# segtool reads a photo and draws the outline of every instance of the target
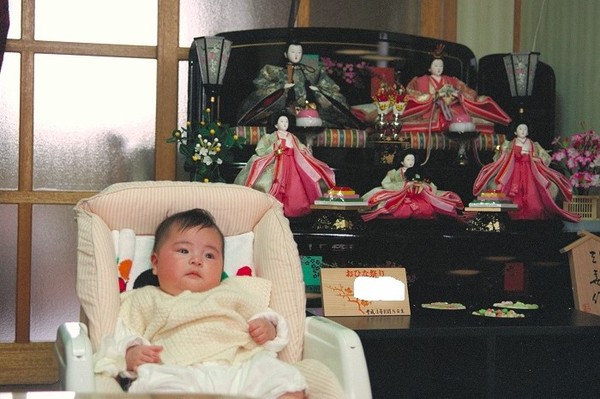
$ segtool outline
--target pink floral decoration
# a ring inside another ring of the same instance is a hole
[[[563,138],[559,137],[555,138],[553,142],[555,149],[552,154],[552,161],[557,165],[562,168],[565,174],[569,179],[573,187],[586,192],[593,187],[600,187],[600,137],[594,130],[589,130]]]
[[[345,83],[359,87],[364,87],[363,76],[371,76],[370,66],[364,60],[355,64],[349,63],[345,63],[326,57],[321,57],[321,62],[326,73],[330,76],[342,79]]]

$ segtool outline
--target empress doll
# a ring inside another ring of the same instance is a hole
[[[405,99],[407,104],[403,114],[404,125],[403,131],[413,130],[424,131],[430,130],[436,132],[448,130],[452,124],[458,120],[463,121],[472,120],[472,128],[482,132],[493,133],[493,123],[508,125],[512,120],[491,97],[480,96],[466,84],[457,78],[443,74],[444,68],[444,61],[442,57],[443,47],[438,46],[433,54],[429,70],[429,74],[415,77],[406,86],[407,94]]]

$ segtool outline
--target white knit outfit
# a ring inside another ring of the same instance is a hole
[[[235,395],[239,394],[260,398],[275,398],[286,392],[303,391],[307,385],[300,372],[294,367],[277,359],[276,353],[284,348],[289,341],[287,324],[281,316],[268,308],[271,284],[269,280],[253,277],[230,277],[214,288],[205,292],[197,293],[186,291],[176,296],[169,295],[158,288],[150,286],[122,293],[119,317],[113,337],[105,337],[94,357],[95,372],[114,376],[120,375],[135,378],[128,392],[197,392]],[[141,344],[162,345],[161,364],[145,364],[139,367],[137,374],[126,371],[125,354],[129,347]],[[263,346],[258,346],[248,334],[248,321],[255,318],[266,318],[277,326],[277,337]]]

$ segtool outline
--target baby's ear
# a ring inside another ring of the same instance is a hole
[[[153,252],[150,257],[151,266],[152,272],[152,274],[156,275],[157,273],[157,264],[158,260],[157,257],[156,252]]]

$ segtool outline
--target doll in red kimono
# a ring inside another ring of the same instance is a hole
[[[555,198],[560,194],[568,202],[572,197],[572,186],[565,176],[549,167],[551,156],[537,143],[528,138],[528,127],[526,123],[521,123],[516,126],[515,139],[504,141],[500,152],[494,156],[494,161],[484,166],[480,171],[474,183],[473,194],[477,197],[482,191],[497,190],[503,193],[519,206],[519,210],[507,212],[512,220],[540,220],[558,217],[571,222],[579,222],[580,216],[566,211],[557,205]]]
[[[457,129],[463,131],[474,130],[484,133],[494,133],[494,123],[508,125],[512,120],[494,100],[486,96],[478,96],[476,92],[456,77],[444,75],[443,46],[438,46],[434,52],[429,70],[429,74],[412,78],[406,88],[407,92],[406,99],[407,104],[403,114],[403,131],[420,131],[441,132],[451,129],[451,125],[458,121],[464,122],[469,121],[469,126],[464,129]]]
[[[463,219],[457,212],[465,207],[459,195],[453,192],[440,190],[425,176],[420,168],[416,163],[416,155],[413,150],[409,149],[400,155],[400,167],[390,170],[382,181],[380,186],[373,189],[363,195],[363,199],[368,200],[371,210],[362,215],[363,220],[368,221],[376,218],[417,219],[433,219],[440,215],[444,215],[459,219]]]
[[[257,144],[255,153],[235,179],[234,184],[245,185],[270,194],[276,198],[283,204],[285,217],[296,217],[311,213],[310,205],[325,192],[335,185],[335,176],[333,171],[328,165],[314,157],[308,147],[300,142],[296,136],[288,131],[290,117],[283,113],[276,116],[275,131],[264,135]]]

